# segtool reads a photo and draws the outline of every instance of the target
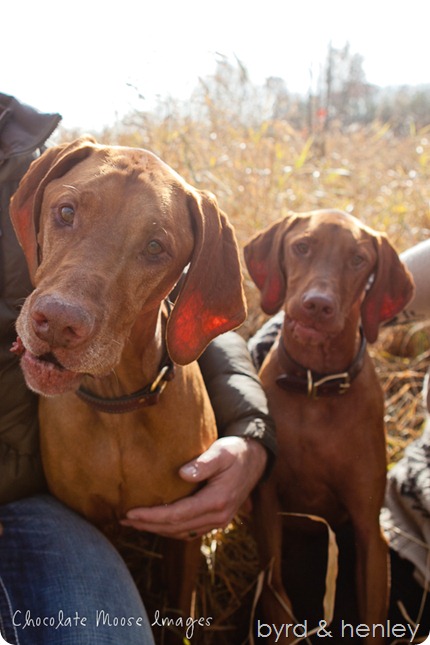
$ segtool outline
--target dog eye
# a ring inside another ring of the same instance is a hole
[[[309,251],[309,244],[306,242],[301,241],[303,242],[297,242],[294,247],[297,253],[301,255],[306,255]]]
[[[361,266],[364,262],[365,264],[365,258],[361,255],[357,254],[352,257],[351,262],[352,266],[357,268]]]
[[[73,224],[75,212],[73,207],[69,205],[64,205],[59,208],[59,216],[61,220],[64,224],[70,225]]]
[[[155,240],[151,240],[148,244],[146,248],[148,254],[152,256],[156,256],[163,252],[163,248],[159,242]]]

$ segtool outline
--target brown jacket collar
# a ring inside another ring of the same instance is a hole
[[[21,103],[12,96],[0,93],[0,165],[5,161],[14,157],[28,154],[41,147],[56,128],[61,120],[61,116],[57,114],[48,114],[42,113],[27,105]]]

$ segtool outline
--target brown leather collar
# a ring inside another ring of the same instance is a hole
[[[281,338],[278,347],[278,351],[281,364],[287,371],[277,378],[276,382],[278,386],[284,389],[297,392],[306,395],[310,398],[317,398],[320,396],[334,396],[346,393],[350,387],[351,383],[361,370],[363,366],[366,347],[367,343],[362,330],[360,328],[361,342],[357,355],[347,370],[341,373],[329,374],[324,374],[318,373],[304,367],[295,361],[288,353]]]
[[[174,379],[175,367],[170,357],[166,357],[162,363],[158,374],[154,381],[143,388],[129,395],[125,395],[120,397],[107,398],[101,397],[81,387],[76,391],[76,395],[92,407],[101,412],[116,414],[120,414],[134,411],[140,408],[156,404],[168,381]]]

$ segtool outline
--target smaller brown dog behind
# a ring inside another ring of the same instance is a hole
[[[291,610],[290,600],[284,590],[281,567],[282,535],[282,512],[310,514],[322,517],[335,529],[349,520],[353,528],[356,553],[356,585],[359,620],[369,626],[385,621],[388,598],[387,547],[379,526],[379,515],[385,490],[386,462],[383,395],[372,363],[365,348],[365,340],[376,341],[379,324],[397,314],[412,297],[413,287],[411,279],[386,237],[361,224],[357,219],[340,211],[324,210],[301,214],[291,214],[255,236],[245,247],[245,259],[251,276],[260,290],[262,309],[270,315],[283,308],[285,316],[281,334],[262,366],[261,377],[277,429],[279,456],[271,478],[257,489],[255,512],[256,533],[264,567],[272,565],[272,589],[266,583],[261,600],[265,621],[277,625],[293,621],[275,597],[276,593]],[[292,553],[285,554],[291,567],[303,566]]]
[[[88,137],[49,149],[30,167],[12,201],[11,216],[26,257],[35,289],[25,302],[17,322],[22,367],[29,387],[40,394],[40,425],[43,462],[50,490],[60,499],[101,527],[123,518],[130,508],[165,504],[191,493],[194,487],[179,477],[179,467],[202,453],[216,438],[215,419],[196,359],[213,337],[239,325],[246,315],[239,258],[234,232],[212,196],[193,188],[162,161],[146,150],[99,145]],[[172,540],[169,552],[182,547],[189,563],[173,562],[170,605],[187,611],[198,544]],[[189,269],[171,313],[165,300],[189,264]]]

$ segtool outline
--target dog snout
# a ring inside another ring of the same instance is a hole
[[[31,313],[31,322],[34,332],[39,339],[49,344],[50,348],[73,348],[85,342],[90,336],[94,327],[94,318],[88,311],[78,304],[65,301],[61,297],[53,295],[46,295],[38,298],[34,304]]]
[[[320,321],[330,321],[336,316],[336,304],[334,299],[331,295],[315,290],[311,290],[302,295],[302,308],[307,317]]]

